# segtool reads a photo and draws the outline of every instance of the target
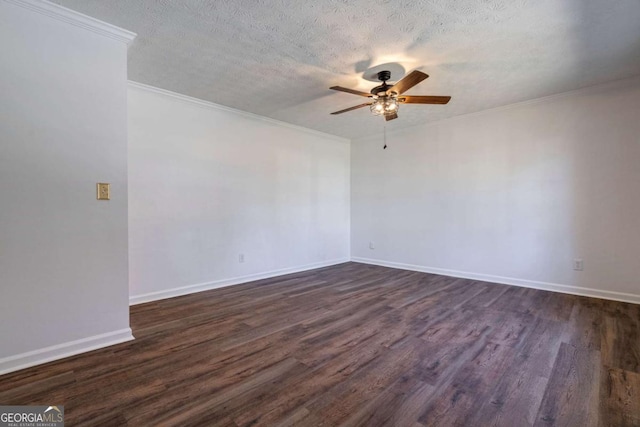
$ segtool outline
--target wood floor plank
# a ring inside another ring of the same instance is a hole
[[[408,397],[424,388],[426,384],[408,376],[401,376],[392,385],[365,404],[360,406],[343,421],[340,424],[341,427],[350,427],[363,426],[372,427],[390,425],[410,425],[415,423],[418,417],[417,413],[411,421],[400,422],[396,417],[396,415]],[[431,393],[432,391],[431,386],[429,386]]]
[[[598,406],[599,408],[600,370],[592,367],[600,365],[600,355],[598,351],[582,349],[566,343],[562,343],[539,410],[535,426],[597,426],[599,421]]]
[[[64,404],[67,425],[94,426],[328,426],[574,426],[640,426],[640,306],[635,305],[355,263],[342,264],[131,307],[131,324],[136,340],[16,372],[0,377],[0,404]]]
[[[640,426],[640,374],[615,368],[606,368],[602,374],[601,379],[600,399],[601,403],[600,422],[600,426],[616,426],[623,427]]]
[[[437,387],[424,382],[419,382],[401,396],[394,395],[398,404],[395,411],[391,411],[389,418],[382,424],[389,426],[407,426],[420,427],[425,425],[418,422],[418,418],[423,414],[426,404],[438,394]],[[370,416],[376,417],[375,412]],[[396,392],[392,388],[391,393]]]
[[[600,350],[603,336],[603,327],[604,315],[601,308],[601,304],[598,304],[598,300],[582,297],[574,305],[569,316],[568,322],[566,322],[565,332],[562,340],[577,347],[593,350]]]
[[[478,284],[484,285],[484,291],[479,294],[474,298],[466,302],[464,306],[477,307],[489,307],[499,298],[506,292],[510,289],[510,286],[505,285],[488,283],[479,281],[474,281],[470,283],[469,282],[468,286],[474,286]]]
[[[300,426],[319,427],[332,427],[336,425],[326,420],[319,419],[315,414],[313,414],[304,407],[301,407],[285,418],[272,425],[275,427],[296,427]]]
[[[225,404],[233,399],[246,394],[248,398],[247,405],[251,402],[252,393],[261,387],[269,386],[281,376],[296,375],[306,368],[293,358],[288,358],[246,377],[246,381],[236,380],[227,386],[221,388],[216,377],[211,377],[203,384],[194,384],[189,391],[190,398],[179,401],[171,401],[160,407],[154,412],[144,412],[136,415],[128,420],[133,425],[150,425],[160,423],[166,425],[181,425],[186,422],[208,419],[213,422],[212,414],[223,409]],[[226,414],[220,414],[220,420],[225,420]]]
[[[431,400],[426,406],[418,420],[426,425],[455,426],[473,425],[470,422],[488,399],[495,385],[496,381],[512,362],[510,347],[488,342],[484,347],[458,369],[449,384],[440,391],[437,397]]]
[[[563,334],[566,326],[564,323],[540,318],[536,318],[533,323],[531,330],[521,348],[514,356],[514,363],[526,364],[528,370],[537,375],[548,378],[551,374],[557,355],[562,343]]]
[[[334,349],[333,357],[321,359],[324,361],[320,365],[305,363],[310,366],[309,376],[303,378],[293,387],[280,393],[277,397],[252,410],[247,410],[235,419],[240,426],[252,422],[262,425],[269,425],[276,422],[279,418],[291,413],[303,405],[308,405],[332,387],[346,381],[353,373],[366,366],[387,351],[385,347],[380,344],[386,339],[382,336],[372,336],[359,344],[342,349]],[[295,357],[299,358],[298,352]]]
[[[416,354],[407,347],[400,349],[387,349],[375,359],[357,370],[343,381],[332,387],[325,393],[305,406],[313,413],[321,418],[337,424],[344,422],[364,403],[378,396],[415,362]]]
[[[533,426],[548,383],[548,378],[540,376],[518,363],[513,363],[510,367],[505,370],[502,376],[497,382],[490,396],[485,400],[482,406],[470,421],[468,425],[509,426],[519,426],[524,427]]]
[[[635,317],[628,307],[623,307],[621,311],[615,314],[606,314],[604,317],[601,346],[603,360],[603,364],[608,366],[630,371],[640,373],[640,317]]]

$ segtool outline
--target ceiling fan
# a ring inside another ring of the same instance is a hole
[[[390,71],[381,71],[377,73],[378,80],[383,84],[375,87],[369,93],[333,85],[330,89],[353,94],[369,98],[368,102],[352,107],[331,113],[333,115],[341,114],[350,111],[369,106],[371,111],[375,115],[382,115],[386,121],[392,120],[398,118],[398,113],[399,104],[447,104],[451,98],[450,96],[417,96],[401,95],[405,92],[430,76],[420,71],[414,70],[392,86],[386,83],[390,78]]]

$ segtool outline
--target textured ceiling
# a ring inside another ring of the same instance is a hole
[[[139,34],[129,50],[129,79],[302,126],[349,138],[376,133],[382,130],[384,121],[363,109],[332,117],[330,112],[361,103],[364,98],[328,90],[329,86],[340,85],[368,91],[374,84],[362,78],[365,70],[383,63],[395,63],[395,69],[419,69],[432,76],[407,93],[431,95],[452,95],[452,101],[446,106],[404,105],[399,112],[399,119],[389,122],[389,128],[400,128],[570,90],[607,81],[640,74],[640,0],[318,0],[306,2],[294,0],[54,0],[60,4]],[[392,82],[401,76],[392,75]]]

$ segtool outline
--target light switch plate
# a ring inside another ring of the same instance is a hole
[[[108,183],[97,183],[97,199],[100,200],[110,200],[110,184]]]

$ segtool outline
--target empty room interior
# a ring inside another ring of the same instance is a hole
[[[429,0],[417,1],[51,0],[0,0],[0,426],[19,426],[39,416],[53,426],[599,426],[640,426],[640,2],[636,0]]]

